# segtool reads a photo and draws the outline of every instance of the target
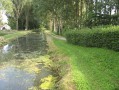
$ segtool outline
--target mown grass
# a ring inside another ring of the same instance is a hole
[[[78,46],[72,45],[67,43],[63,41],[54,39],[54,42],[56,46],[60,49],[61,53],[63,53],[70,57],[70,61],[71,69],[73,77],[72,78],[77,88],[77,90],[119,90],[119,53],[110,50],[98,48],[90,48]]]
[[[3,36],[4,38],[8,40],[13,39],[19,37],[23,35],[25,35],[29,33],[28,31],[14,31],[14,32]]]

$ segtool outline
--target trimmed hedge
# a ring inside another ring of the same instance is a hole
[[[118,25],[115,29],[115,26],[113,29],[109,28],[94,28],[93,30],[89,29],[91,30],[76,30],[70,31],[66,33],[66,38],[68,42],[73,44],[82,46],[91,47],[104,47],[110,49],[112,49],[116,51],[119,51],[119,28]],[[112,30],[109,30],[110,29]]]

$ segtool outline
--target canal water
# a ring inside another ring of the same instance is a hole
[[[0,90],[49,90],[53,88],[53,82],[55,81],[55,77],[53,77],[53,73],[49,67],[47,65],[51,63],[48,61],[50,63],[45,64],[46,61],[49,60],[49,56],[45,54],[47,54],[47,50],[48,48],[45,36],[43,33],[35,34],[37,33],[33,33],[16,39],[10,42],[1,48],[0,49]]]

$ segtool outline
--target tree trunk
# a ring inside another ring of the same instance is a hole
[[[49,28],[52,32],[53,28],[53,21],[54,20],[50,19],[49,24]]]
[[[53,24],[54,28],[53,29],[55,30],[53,30],[56,34],[57,30],[56,23],[56,18],[54,18],[54,23],[53,21],[54,26]]]
[[[17,16],[16,23],[16,30],[19,30],[19,27],[18,23],[19,21]]]
[[[62,20],[60,17],[60,34],[62,34],[63,25]]]
[[[86,0],[86,4],[85,2],[86,8],[86,20],[88,20],[89,12],[89,2],[90,1]]]
[[[111,6],[110,9],[110,15],[111,17],[112,10]]]
[[[60,25],[60,19],[57,20],[58,24],[57,34],[60,35],[61,33],[61,32],[60,28],[61,30]]]
[[[98,18],[97,20],[98,13],[97,15],[98,12],[97,10],[98,10],[97,6],[98,4],[97,0],[95,0],[95,24],[97,27],[97,22]]]
[[[78,29],[79,25],[79,0],[76,0],[76,7],[75,5],[76,9],[76,13],[75,17],[76,17],[75,21],[75,25]]]
[[[83,16],[82,17],[83,13],[83,1],[81,0],[80,5],[80,30],[82,28],[82,24]]]
[[[26,16],[26,21],[25,30],[28,30],[29,20],[28,13]]]

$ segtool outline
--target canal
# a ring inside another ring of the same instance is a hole
[[[54,77],[53,73],[50,66],[51,66],[52,62],[49,58],[51,57],[47,54],[47,52],[48,48],[46,39],[44,34],[43,33],[35,34],[37,33],[33,33],[29,34],[19,38],[17,38],[14,40],[13,40],[4,46],[0,48],[0,90],[50,90],[56,87],[54,87],[54,86],[56,79],[56,77]]]

